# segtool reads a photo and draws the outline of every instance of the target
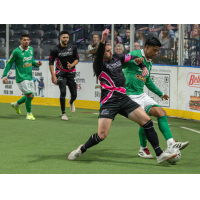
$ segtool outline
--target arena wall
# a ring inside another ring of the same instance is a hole
[[[199,68],[158,65],[153,65],[151,73],[151,77],[153,81],[161,91],[169,95],[171,99],[162,101],[161,99],[146,88],[144,91],[151,97],[155,100],[167,111],[167,115],[172,116],[197,120],[200,120],[200,106],[189,106],[189,104],[191,97],[199,97],[196,101],[200,101],[200,77]],[[77,99],[75,102],[75,106],[78,108],[99,109],[100,89],[100,85],[93,73],[92,63],[88,62],[81,62],[76,66],[77,72],[76,76],[77,88]],[[33,77],[35,77],[35,97],[32,103],[38,105],[59,106],[59,88],[51,82],[51,77],[49,69],[48,61],[43,61],[43,65],[39,68],[33,68]],[[23,95],[20,90],[19,90],[15,80],[15,70],[13,66],[8,75],[9,84],[4,84],[0,80],[0,102],[5,103],[10,103],[19,99]],[[4,60],[0,59],[0,77],[2,78],[3,71],[6,63],[6,59]],[[39,94],[38,84],[41,78],[43,77],[45,86],[42,92],[41,89]],[[68,89],[66,98],[67,100],[71,97]]]

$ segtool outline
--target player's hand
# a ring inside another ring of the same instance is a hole
[[[52,84],[53,82],[56,86],[57,84],[57,80],[58,80],[56,76],[54,74],[52,77]]]
[[[8,82],[8,81],[7,77],[4,77],[2,81],[4,83],[2,84],[7,84]]]
[[[42,61],[38,61],[37,64],[39,66],[43,65],[42,64]]]
[[[74,67],[71,63],[67,62],[67,65],[68,69],[72,69],[70,68]]]
[[[142,69],[143,73],[142,71],[142,76],[144,77],[148,75],[148,71],[146,67],[143,67]]]
[[[162,101],[164,98],[164,100],[168,100],[169,98],[170,97],[166,94],[165,94],[161,97]]]
[[[137,58],[133,60],[138,64],[138,65],[144,62],[144,58]]]
[[[104,43],[109,34],[110,30],[109,29],[105,29],[102,33],[102,40]]]

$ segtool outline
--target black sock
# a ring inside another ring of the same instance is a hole
[[[155,129],[154,129],[152,120],[150,120],[144,125],[143,126],[143,127],[145,131],[146,136],[148,140],[151,144],[156,154],[156,156],[160,156],[161,155],[163,151],[161,149],[159,145],[159,142],[157,134],[155,131]]]
[[[98,133],[94,134],[89,138],[89,139],[81,148],[82,153],[83,153],[89,148],[97,144],[102,141],[102,140],[99,138]]]
[[[65,114],[65,97],[60,97],[60,102],[62,114]]]

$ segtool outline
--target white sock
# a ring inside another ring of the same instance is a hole
[[[15,101],[15,106],[18,107],[20,105],[16,102]]]
[[[33,112],[28,113],[27,111],[27,115],[31,115],[32,113]]]
[[[144,147],[140,146],[140,149],[143,150],[148,147]]]
[[[167,140],[167,146],[173,145],[175,142],[173,138],[171,138]]]

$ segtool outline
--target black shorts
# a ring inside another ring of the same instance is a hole
[[[130,114],[136,109],[139,107],[140,107],[140,105],[130,99],[127,95],[124,95],[119,98],[110,99],[101,106],[99,112],[99,118],[109,118],[114,120],[115,117],[118,113],[122,115],[127,118],[128,118],[129,114]]]
[[[75,79],[76,77],[76,72],[70,72],[72,73],[66,72],[61,71],[57,73],[56,76],[58,78],[58,82],[64,80],[66,81],[66,85],[68,85],[76,83]]]

